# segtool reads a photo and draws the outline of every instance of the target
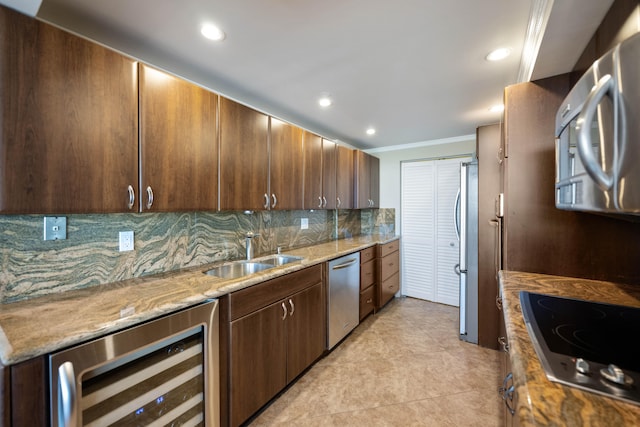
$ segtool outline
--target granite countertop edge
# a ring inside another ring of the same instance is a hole
[[[536,353],[526,327],[522,314],[519,295],[521,291],[526,291],[613,304],[640,307],[640,287],[595,280],[511,271],[501,271],[499,281],[511,364],[516,394],[516,412],[519,424],[523,426],[624,425],[640,425],[640,406],[570,387],[548,380]]]
[[[202,273],[216,266],[233,261],[219,262],[101,285],[0,305],[0,364],[6,366],[12,365],[118,331],[141,323],[275,278],[380,244],[384,244],[400,239],[395,235],[370,235],[336,240],[287,251],[282,254],[303,257],[303,260],[270,269],[238,279],[226,280]]]

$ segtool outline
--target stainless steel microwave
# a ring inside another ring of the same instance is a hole
[[[556,115],[556,178],[555,193],[556,207],[562,209],[598,212],[610,214],[618,213],[640,216],[640,33],[627,39],[597,60],[579,80],[562,103]]]

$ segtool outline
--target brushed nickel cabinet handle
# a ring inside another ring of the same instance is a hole
[[[319,202],[318,208],[322,208],[322,197],[320,196],[318,196]]]
[[[129,199],[127,205],[128,209],[132,209],[135,203],[135,193],[133,188],[130,184],[128,187],[128,191]]]
[[[366,300],[366,304],[371,304],[372,302],[372,298],[370,298]]]
[[[275,194],[272,194],[272,206],[270,207],[275,208],[277,204],[277,198]]]
[[[282,302],[281,306],[283,310],[283,315],[282,320],[285,320],[287,316],[287,310],[286,306],[284,302]]]
[[[339,208],[341,205],[341,201],[339,197],[337,197],[337,207]]]
[[[508,345],[506,337],[502,336],[498,338],[498,341],[502,348],[503,352],[508,353],[509,353],[509,345]]]
[[[268,194],[265,193],[264,196],[265,203],[264,203],[263,207],[266,209],[270,208],[269,207],[269,198]]]
[[[151,186],[148,186],[146,190],[147,192],[147,196],[148,198],[146,206],[147,209],[151,209],[152,206],[154,201],[154,194],[152,189]]]
[[[293,302],[292,299],[289,299],[289,303],[291,308],[291,310],[289,314],[289,316],[293,316],[293,315],[295,311],[295,307]]]

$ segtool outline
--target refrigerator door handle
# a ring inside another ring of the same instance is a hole
[[[501,268],[502,249],[501,240],[501,228],[499,220],[489,220],[489,224],[495,228],[494,239],[495,239],[494,246],[494,267],[495,277],[498,281],[498,273]]]
[[[460,266],[460,270],[464,272],[467,271],[467,250],[468,242],[467,227],[468,205],[468,173],[469,169],[467,163],[461,163],[461,172],[459,196],[459,205],[460,215],[459,230],[460,252],[460,256],[459,260]]]
[[[461,191],[459,187],[456,197],[453,210],[453,217],[455,230],[458,241],[460,240],[460,225],[459,220],[460,222],[459,209],[460,205]]]
[[[460,319],[459,324],[459,331],[460,335],[466,335],[467,333],[466,321],[467,309],[467,292],[466,273],[462,273],[464,274],[460,274],[460,284],[459,307],[459,315]]]
[[[456,264],[454,267],[454,271],[456,275],[460,276],[461,272],[460,268],[460,264]]]

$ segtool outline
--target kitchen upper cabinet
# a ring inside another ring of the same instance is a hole
[[[319,136],[307,131],[303,131],[304,171],[304,188],[303,209],[320,209],[322,206],[322,196],[323,172],[322,168],[323,150],[322,138]]]
[[[322,209],[335,209],[337,204],[336,197],[336,144],[330,141],[323,139],[322,146],[323,154],[322,159],[323,157],[322,185],[323,189],[322,202],[323,200]]]
[[[375,208],[379,207],[379,159],[359,150],[355,150],[354,157],[355,195],[355,204],[354,208],[358,209],[367,208]]]
[[[302,129],[271,117],[270,132],[270,147],[271,155],[269,168],[270,172],[270,209],[288,210],[301,209],[303,205],[303,154]]]
[[[135,192],[138,186],[138,83],[136,61],[96,44],[6,8],[0,7],[0,148],[0,212],[5,214],[126,212],[135,209]]]
[[[220,104],[220,210],[263,210],[268,209],[271,203],[268,186],[269,170],[268,129],[269,117],[259,112],[221,96]]]
[[[337,206],[336,187],[337,175],[336,171],[337,163],[337,144],[334,143],[309,132],[305,131],[303,136],[304,146],[304,209],[335,209]]]
[[[353,156],[354,150],[337,144],[336,163],[336,197],[337,203],[336,207],[340,209],[352,209],[354,205],[353,199],[354,183],[354,163]]]
[[[175,211],[216,210],[218,191],[218,154],[216,125],[218,96],[213,93],[186,81],[141,64],[140,69],[140,142],[141,170],[140,211]]]

